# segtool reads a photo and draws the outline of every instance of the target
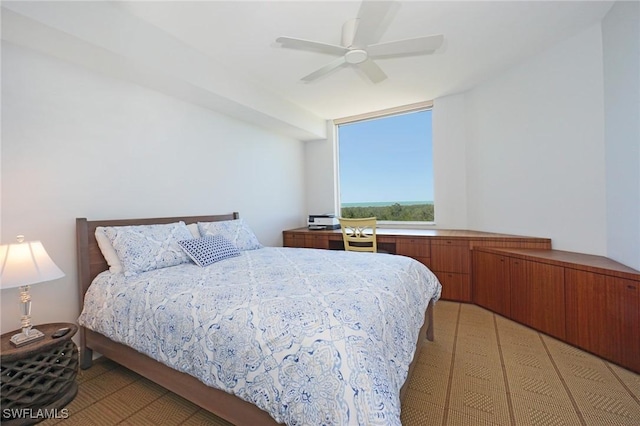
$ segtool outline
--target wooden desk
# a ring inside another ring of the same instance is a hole
[[[377,247],[387,252],[412,257],[429,267],[438,277],[443,286],[442,299],[468,302],[472,302],[471,251],[474,247],[488,247],[542,249],[551,249],[551,239],[465,230],[418,229],[398,228],[377,228]],[[306,227],[283,231],[284,247],[314,248],[344,250],[341,230],[310,230]]]

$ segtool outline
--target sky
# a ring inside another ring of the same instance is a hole
[[[340,188],[341,203],[424,201],[433,201],[433,178],[431,110],[428,110],[341,125],[338,127]]]

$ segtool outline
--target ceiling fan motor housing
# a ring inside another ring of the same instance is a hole
[[[365,50],[359,49],[355,49],[351,50],[345,54],[345,59],[347,63],[352,64],[359,64],[367,60],[368,56],[367,52]]]

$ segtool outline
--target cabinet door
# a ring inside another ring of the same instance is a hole
[[[442,286],[441,298],[444,300],[449,300],[465,302],[471,302],[471,293],[470,278],[469,274],[464,274],[448,272],[434,271]]]
[[[507,317],[510,317],[510,301],[511,303],[509,276],[509,258],[501,255],[474,250],[472,259],[473,281],[472,279],[473,299],[474,303]]]
[[[470,255],[469,242],[466,240],[442,240],[436,239],[431,241],[431,268],[436,271],[463,273],[468,274],[470,271]]]
[[[510,258],[511,308],[511,318],[550,335],[561,339],[565,339],[565,303],[564,280],[564,268],[557,266],[532,261]]]
[[[567,310],[567,338],[568,342],[640,373],[640,284],[636,281],[566,268],[565,275]]]

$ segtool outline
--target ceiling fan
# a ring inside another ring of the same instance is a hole
[[[373,83],[378,83],[388,78],[383,70],[375,63],[373,59],[409,56],[433,53],[443,45],[444,35],[433,35],[380,43],[379,41],[401,4],[396,1],[383,1],[363,0],[356,18],[345,22],[342,28],[341,45],[330,44],[291,37],[280,37],[275,40],[281,47],[305,50],[338,56],[340,57],[301,79],[302,82],[310,83],[342,67],[350,66],[359,68]]]

